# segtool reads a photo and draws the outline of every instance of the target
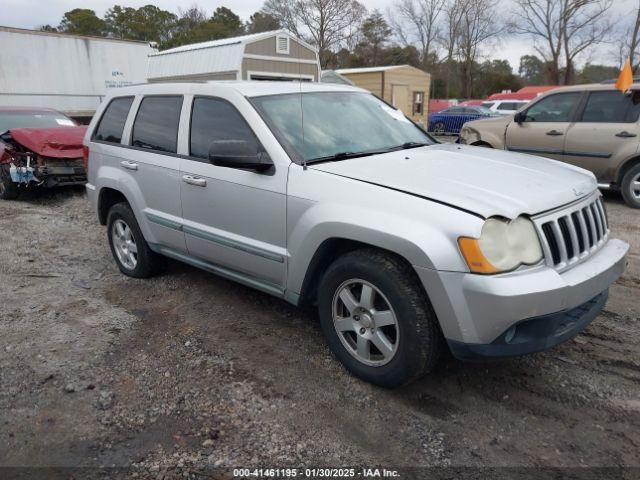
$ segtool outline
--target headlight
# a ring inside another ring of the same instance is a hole
[[[458,239],[459,247],[471,271],[475,273],[482,273],[486,274],[503,272],[513,270],[523,264],[531,265],[540,261],[543,255],[539,239],[533,223],[527,218],[521,216],[512,221],[496,218],[490,218],[486,220],[481,232],[480,238],[474,238],[462,237]]]

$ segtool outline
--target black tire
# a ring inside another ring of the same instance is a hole
[[[166,267],[166,258],[152,251],[143,236],[133,212],[127,203],[123,202],[113,205],[109,211],[107,218],[107,232],[109,243],[113,257],[121,272],[128,276],[136,278],[147,278],[163,271]],[[126,266],[121,260],[116,253],[116,246],[114,245],[113,230],[117,221],[123,222],[129,227],[137,248],[137,260],[134,268]]]
[[[7,200],[13,200],[17,198],[19,194],[18,186],[13,182],[4,168],[0,167],[1,168],[0,175],[0,199]]]
[[[634,187],[634,183],[640,181],[640,162],[626,172],[621,182],[621,191],[623,198],[628,205],[633,208],[640,208],[640,190]]]
[[[435,312],[414,270],[402,258],[374,249],[363,249],[348,253],[339,258],[328,268],[319,286],[318,305],[321,326],[333,353],[351,373],[361,379],[382,387],[393,388],[406,384],[428,373],[438,362],[444,341]],[[377,288],[386,298],[396,315],[399,332],[396,352],[388,363],[378,366],[368,365],[355,358],[342,343],[334,326],[333,313],[333,300],[343,283],[355,278],[364,280]]]

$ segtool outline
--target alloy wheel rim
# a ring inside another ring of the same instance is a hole
[[[121,218],[114,221],[112,228],[112,238],[115,252],[118,259],[125,268],[129,270],[134,270],[137,265],[137,259],[138,253],[137,246],[130,227]]]
[[[636,199],[640,200],[640,173],[633,178],[632,178],[630,186],[630,192],[632,196]]]
[[[371,283],[361,279],[351,279],[344,282],[337,288],[333,298],[332,306],[333,322],[334,328],[342,344],[350,354],[363,364],[370,366],[381,366],[390,362],[397,353],[400,337],[399,327],[396,315],[389,301],[379,289]]]

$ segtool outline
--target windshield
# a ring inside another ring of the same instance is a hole
[[[76,126],[75,122],[59,112],[43,112],[0,112],[0,134],[10,129],[17,128],[42,128],[68,126]]]
[[[346,157],[365,152],[375,152],[433,144],[432,139],[399,111],[394,109],[371,94],[356,92],[309,92],[300,94],[273,95],[253,98],[252,102],[267,122],[286,149],[301,161],[318,161],[340,155]]]
[[[495,102],[486,102],[481,105],[485,107],[485,108],[489,109],[495,105]]]
[[[490,109],[485,106],[476,106],[475,108],[478,112],[478,113],[490,115],[494,113]]]

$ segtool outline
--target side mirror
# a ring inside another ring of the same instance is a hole
[[[517,112],[514,116],[514,121],[519,124],[520,124],[526,121],[526,113],[524,112]]]
[[[266,152],[259,151],[259,147],[257,142],[250,142],[243,140],[218,140],[211,143],[209,150],[209,159],[212,164],[231,168],[255,170],[261,172],[268,170],[274,165],[269,156]]]

